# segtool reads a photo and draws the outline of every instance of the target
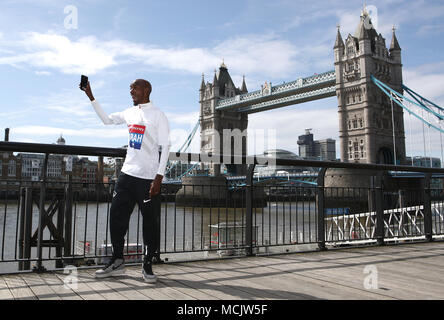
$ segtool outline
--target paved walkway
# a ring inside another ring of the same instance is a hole
[[[65,288],[64,281],[66,275],[61,272],[53,272],[41,274],[0,275],[0,299],[159,299],[163,300],[180,299],[192,300],[225,299],[235,300],[242,299],[421,299],[444,299],[444,242],[433,242],[376,247],[334,249],[323,252],[301,253],[210,261],[193,262],[156,265],[153,268],[160,278],[157,284],[146,284],[142,281],[140,267],[127,267],[126,276],[104,280],[96,280],[93,276],[95,269],[79,270],[77,288]]]

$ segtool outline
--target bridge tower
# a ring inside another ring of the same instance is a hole
[[[223,154],[224,145],[231,144],[231,154],[240,155],[235,153],[234,138],[230,137],[230,141],[224,141],[224,129],[237,129],[243,133],[241,151],[243,156],[247,154],[247,138],[246,131],[248,124],[248,114],[234,111],[224,111],[216,110],[217,102],[222,99],[231,98],[244,93],[248,93],[244,78],[241,88],[236,88],[225,64],[223,62],[216,73],[215,71],[213,82],[205,82],[203,74],[200,90],[200,123],[201,153]],[[246,165],[241,165],[229,164],[227,168],[228,173],[236,175],[246,175]],[[221,171],[221,164],[210,164],[210,175],[219,176]]]
[[[391,100],[371,82],[371,75],[388,84],[395,90],[402,93],[402,72],[401,51],[394,28],[390,48],[386,47],[385,38],[378,34],[371,22],[370,15],[364,9],[361,15],[359,24],[354,35],[349,34],[344,43],[338,26],[338,30],[334,50],[334,55],[336,79],[336,93],[338,100],[340,151],[341,161],[350,162],[390,164],[405,162],[405,137],[403,115],[403,110],[397,104],[393,103],[394,135],[393,131]]]

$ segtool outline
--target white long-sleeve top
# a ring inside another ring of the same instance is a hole
[[[92,104],[97,114],[105,125],[117,124],[127,124],[129,131],[129,136],[127,154],[121,171],[132,176],[144,179],[154,179],[157,174],[164,175],[168,159],[170,146],[169,135],[169,123],[167,118],[164,113],[151,102],[131,107],[121,112],[113,113],[109,115],[102,109],[98,101],[94,100]],[[159,161],[159,145],[161,148],[161,155]]]

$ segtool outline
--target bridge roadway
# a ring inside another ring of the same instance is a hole
[[[217,102],[216,109],[223,111],[235,111],[249,114],[301,103],[309,101],[331,97],[336,95],[336,76],[334,70],[293,81],[275,86],[271,86],[271,90],[266,91],[260,90],[255,91],[229,98],[222,99]]]
[[[65,274],[61,271],[41,274],[26,273],[0,276],[0,299],[7,299],[132,299],[159,299],[163,300],[180,299],[194,300],[223,299],[259,299],[263,300],[272,299],[383,299],[444,299],[444,279],[442,275],[444,268],[444,242],[436,241],[428,243],[414,243],[380,246],[335,249],[319,252],[310,252],[193,262],[169,263],[153,266],[154,270],[159,276],[158,284],[146,284],[141,280],[140,266],[127,267],[126,276],[97,281],[93,276],[95,269],[83,269],[78,271],[78,281],[77,288],[69,289],[64,287]],[[370,274],[365,272],[367,266],[373,266],[372,276],[377,275],[377,288],[365,287],[366,279]]]

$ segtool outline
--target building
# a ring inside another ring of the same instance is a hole
[[[42,177],[42,173],[44,162],[45,155],[41,154],[29,153],[19,153],[22,163],[21,173],[23,180],[28,181],[40,181]],[[65,176],[64,163],[64,157],[61,155],[49,155],[48,160],[47,172],[47,176],[48,180],[56,180],[63,181]]]
[[[87,157],[74,157],[73,160],[73,164],[72,179],[74,183],[82,185],[83,189],[95,190],[95,185],[97,181],[97,162],[91,160]]]
[[[317,171],[310,167],[283,166],[281,165],[256,165],[256,173],[260,176],[267,176],[274,175],[279,172],[294,173],[300,173],[304,171],[308,171],[312,172]],[[292,152],[281,149],[271,149],[264,151],[262,155],[257,155],[257,157],[262,157],[267,158],[267,157],[279,159],[299,160],[303,159]]]
[[[19,153],[17,157],[20,157],[22,163],[21,170],[21,175],[24,181],[40,181],[42,178],[42,174],[45,156],[44,154],[28,153]],[[66,181],[65,164],[65,155],[51,154],[48,156],[47,173],[47,179],[53,181]],[[57,139],[57,144],[61,145],[65,145],[65,139],[61,136]]]
[[[340,157],[343,162],[352,162],[390,164],[399,163],[405,163],[405,138],[403,114],[403,109],[394,103],[393,111],[394,135],[392,124],[392,113],[390,99],[370,80],[372,75],[402,94],[402,72],[401,49],[393,29],[392,40],[388,49],[385,40],[373,27],[369,13],[364,9],[358,26],[354,35],[349,34],[344,42],[339,29],[339,26],[334,47],[334,54],[336,81],[336,93],[338,101],[340,148]],[[396,154],[394,152],[393,136],[395,136]]]
[[[0,177],[2,181],[6,181],[10,180],[19,181],[21,178],[21,159],[13,154],[12,152],[2,152],[0,155]]]
[[[13,181],[12,185],[13,184],[18,184],[18,182],[21,178],[21,171],[22,163],[20,158],[12,153],[14,152],[0,152],[0,179],[5,186],[6,181]],[[9,141],[9,128],[5,128],[5,136],[4,141],[7,142]],[[8,187],[10,184],[8,182]]]
[[[323,160],[324,161],[332,160],[332,161],[336,160],[336,142],[334,139],[314,140],[313,134],[309,131],[313,129],[306,129],[305,134],[298,137],[299,152],[299,156],[303,159]]]

